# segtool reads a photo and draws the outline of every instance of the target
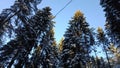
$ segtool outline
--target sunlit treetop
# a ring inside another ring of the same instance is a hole
[[[99,34],[103,34],[104,33],[102,28],[100,27],[98,27],[97,31]]]
[[[103,29],[100,27],[98,27],[97,32],[97,36],[100,42],[101,40],[101,42],[105,41],[105,35]]]
[[[79,19],[79,17],[83,17],[84,14],[79,10],[75,12],[74,17],[75,20]]]

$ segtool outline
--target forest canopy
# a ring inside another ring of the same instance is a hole
[[[57,23],[54,19],[57,15],[55,16],[52,14],[50,6],[40,9],[39,10],[38,5],[42,3],[41,0],[15,0],[13,4],[10,8],[5,8],[0,14],[0,68],[119,68],[120,66],[120,28],[119,30],[120,24],[120,1],[118,0],[100,0],[100,5],[105,13],[106,20],[104,21],[107,23],[102,23],[105,25],[105,29],[101,27],[95,28],[90,25],[89,24],[86,20],[84,13],[79,10],[77,10],[71,18],[68,23],[69,23],[63,36],[59,42],[59,43],[56,42],[56,38],[54,37],[55,33],[55,23]],[[101,48],[104,53],[104,57],[101,57],[97,54],[98,52],[97,48]],[[66,4],[57,14],[58,14],[68,6],[72,0]]]

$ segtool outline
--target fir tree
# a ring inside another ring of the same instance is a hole
[[[116,43],[118,47],[120,43],[120,28],[119,30],[120,24],[120,10],[119,6],[120,8],[120,4],[119,0],[101,0],[101,3],[100,3],[102,7],[103,7],[105,12],[106,20],[107,24],[106,22],[106,28],[107,34],[111,37],[111,41],[112,43]]]
[[[38,10],[34,16],[24,15],[27,13],[23,14],[25,13],[22,13],[22,11],[19,11],[18,14],[15,15],[20,18],[17,19],[17,24],[21,25],[22,26],[17,26],[15,30],[14,28],[15,35],[16,34],[14,39],[9,41],[8,43],[2,46],[1,45],[0,51],[1,51],[0,55],[1,53],[0,58],[0,63],[4,65],[3,66],[10,68],[12,67],[10,66],[13,66],[17,68],[17,67],[21,68],[25,66],[28,66],[29,57],[30,53],[34,47],[35,48],[36,48],[41,38],[42,40],[43,36],[42,35],[46,34],[48,31],[49,27],[53,26],[51,25],[51,21],[52,23],[50,16],[51,16],[50,9],[51,8],[47,7],[42,10]],[[36,1],[38,0],[34,1],[31,2],[30,0],[30,3],[36,3],[40,0]],[[23,3],[24,1],[19,1],[17,2],[21,2]],[[26,4],[26,0],[25,1]],[[35,7],[35,4],[34,5]]]
[[[83,66],[85,66],[85,65],[89,60],[90,55],[88,54],[92,51],[90,49],[91,45],[95,44],[94,43],[94,39],[92,34],[94,34],[90,31],[92,30],[90,29],[88,24],[85,20],[84,16],[82,15],[84,14],[79,11],[77,11],[72,19],[69,24],[70,25],[66,32],[65,31],[63,43],[63,48],[61,56],[61,65],[60,63],[61,67],[68,68],[68,67],[71,68],[77,68],[75,67],[80,68]]]
[[[117,47],[115,46],[119,47],[120,45],[120,28],[119,30],[120,24],[120,7],[119,9],[120,5],[120,1],[118,0],[101,0],[101,4],[100,2],[101,5],[104,9],[106,18],[106,22],[105,26],[107,35],[110,37],[110,40],[112,44],[115,44],[114,47]],[[118,49],[117,49],[118,51],[120,50]]]
[[[36,3],[40,4],[38,3],[42,1],[40,0],[33,0],[35,1],[29,0],[16,0],[13,6],[10,7],[12,8],[4,9],[0,15],[0,23],[1,21],[0,26],[1,26],[0,29],[0,37],[1,37],[0,39],[3,43],[2,45],[1,43],[0,46],[1,44],[0,52],[1,50],[0,55],[1,53],[0,58],[0,64],[1,64],[5,67],[6,67],[10,68],[15,62],[16,64],[16,68],[18,63],[19,64],[20,63],[19,67],[20,65],[20,68],[23,64],[24,62],[25,64],[27,56],[29,52],[29,50],[27,53],[27,49],[28,50],[32,49],[27,46],[35,41],[32,41],[31,39],[31,43],[28,44],[27,41],[28,43],[27,37],[29,33],[29,35],[34,33],[30,33],[29,29],[30,30],[32,30],[27,27],[29,27],[28,24],[29,24],[28,21],[33,14],[34,13],[36,13],[37,9],[37,5]],[[3,39],[2,37],[6,34],[9,36],[6,38],[10,40],[7,44],[4,44],[4,42],[3,42],[4,40],[2,40]],[[13,35],[15,37],[13,38],[12,37]],[[11,40],[10,38],[11,38],[13,39]],[[23,36],[24,34],[24,38]],[[30,40],[29,41],[30,43]]]
[[[109,56],[107,50],[109,46],[108,47],[109,42],[102,28],[98,27],[97,31],[98,33],[97,34],[97,38],[99,43],[102,43],[103,47],[103,51],[105,52],[106,56],[108,62],[109,68],[111,68],[110,61],[109,60]]]

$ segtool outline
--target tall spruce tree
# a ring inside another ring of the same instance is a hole
[[[108,51],[107,50],[109,46],[108,47],[109,42],[107,37],[106,36],[106,35],[103,30],[102,28],[98,27],[97,31],[98,33],[97,34],[97,38],[99,41],[97,42],[102,43],[103,47],[103,51],[104,51],[107,59],[109,68],[111,68],[110,62],[109,59]]]
[[[92,34],[94,34],[90,31],[92,30],[90,29],[88,24],[85,20],[84,16],[82,15],[84,14],[79,11],[77,11],[72,19],[69,24],[70,25],[66,32],[65,32],[64,36],[63,45],[63,49],[61,55],[61,59],[60,59],[61,61],[60,66],[66,68],[84,68],[87,61],[88,63],[89,59],[90,55],[89,55],[91,51],[90,49],[91,45],[95,44],[94,43],[94,39]]]
[[[0,65],[1,63],[3,67],[4,66],[10,68],[14,62],[14,61],[18,61],[15,59],[18,58],[18,55],[20,59],[21,56],[22,59],[23,55],[22,58],[21,55],[22,54],[17,54],[20,52],[25,54],[24,51],[25,51],[23,47],[25,46],[29,47],[25,44],[24,46],[23,44],[26,40],[27,38],[26,37],[22,38],[24,37],[20,37],[25,34],[26,35],[24,31],[26,30],[27,31],[26,27],[29,23],[28,21],[32,15],[33,16],[37,11],[37,4],[38,4],[42,1],[40,0],[16,0],[13,6],[10,7],[12,8],[4,9],[0,15],[0,38],[1,36],[0,40],[2,40],[3,43],[0,44],[1,48],[0,49],[1,52],[0,53],[1,54],[0,57]],[[5,35],[6,34],[8,35],[7,40],[9,40],[11,41],[6,44],[4,44],[3,40],[4,41],[2,37]],[[13,34],[14,36],[14,40],[12,40],[10,39]],[[20,36],[19,36],[20,34],[22,35]],[[21,30],[20,32],[18,31]],[[23,34],[22,32],[23,30]]]
[[[1,53],[0,58],[0,64],[2,64],[2,66],[10,68],[13,66],[17,68],[17,67],[21,68],[25,66],[28,66],[29,55],[33,48],[36,48],[39,43],[39,42],[43,37],[44,39],[43,35],[47,33],[49,29],[52,25],[50,24],[52,24],[51,17],[50,9],[51,8],[47,7],[42,10],[36,10],[35,15],[33,16],[29,14],[25,15],[26,13],[24,15],[23,11],[19,10],[19,12],[18,12],[13,16],[12,17],[8,17],[10,19],[5,19],[1,22],[4,24],[9,20],[10,21],[14,23],[19,24],[19,26],[18,26],[14,24],[12,24],[16,26],[16,28],[14,30],[15,34],[15,38],[12,40],[11,40],[6,44],[2,46],[1,45],[0,52],[1,50],[0,55]],[[32,1],[28,1],[27,4],[26,1],[28,0],[23,1],[21,0],[19,1],[20,0],[16,1],[19,3],[20,2],[21,4],[25,2],[28,6],[28,3],[30,3],[30,6],[32,2],[33,4],[33,6],[32,7],[38,4],[39,0],[37,1],[38,0]],[[13,20],[14,20],[14,16],[15,16],[15,21],[13,21],[11,21],[11,18],[13,18]],[[32,9],[34,8],[30,8]],[[32,11],[31,13],[33,13]],[[16,18],[17,16],[17,20]],[[1,26],[3,26],[2,24]],[[16,5],[16,2],[15,3]],[[19,7],[19,4],[18,5]],[[8,23],[7,24],[8,26]]]
[[[107,23],[106,24],[106,29],[107,33],[111,38],[112,43],[116,43],[118,47],[120,44],[120,28],[119,30],[120,24],[120,7],[119,9],[120,5],[120,1],[118,0],[100,0],[101,2],[100,3],[101,5],[104,9]]]
[[[106,18],[106,22],[105,26],[107,35],[111,38],[110,39],[111,43],[115,44],[114,47],[117,47],[115,46],[119,47],[120,45],[120,28],[119,30],[120,24],[120,7],[119,9],[120,5],[120,1],[118,0],[100,0],[101,2],[100,3],[101,5],[104,9]],[[120,49],[116,49],[119,51]]]

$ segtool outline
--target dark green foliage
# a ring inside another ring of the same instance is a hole
[[[49,31],[53,26],[50,16],[51,16],[50,10],[52,10],[48,7],[47,7],[42,10],[37,10],[36,8],[36,13],[33,17],[32,15],[28,13],[23,13],[26,11],[20,7],[20,8],[19,12],[15,11],[17,12],[14,16],[10,17],[9,18],[12,23],[13,21],[13,25],[12,24],[11,28],[14,27],[13,30],[14,28],[14,32],[15,38],[12,40],[11,40],[6,44],[2,46],[1,46],[0,50],[1,52],[0,59],[0,63],[4,65],[3,66],[10,68],[12,66],[14,66],[16,68],[21,68],[25,66],[26,67],[30,65],[29,62],[29,58],[30,60],[29,56],[33,48],[36,48],[39,43],[42,44],[43,48],[46,52],[47,53],[48,53],[50,49],[51,51],[51,47],[48,47],[52,44],[49,44],[52,42],[44,43],[50,40],[50,39],[46,37],[49,35]],[[28,3],[32,3],[31,1],[29,2],[25,1],[21,1],[21,0],[17,2],[17,4],[16,6],[16,1],[14,6],[18,8],[19,9],[18,7],[20,6],[19,3],[26,3],[24,4]],[[4,24],[0,26],[3,26],[8,20],[7,21],[6,19],[1,22]],[[28,4],[25,6],[30,5]],[[27,10],[31,11],[28,9],[27,9]],[[13,26],[14,24],[16,26]],[[31,12],[33,13],[32,10]],[[15,21],[14,19],[15,16]],[[10,23],[11,24],[10,22],[7,25]],[[9,27],[8,29],[10,29]],[[3,30],[2,28],[1,30]],[[48,46],[46,45],[50,45]],[[48,57],[47,55],[46,57]],[[44,56],[43,58],[45,58]],[[17,24],[19,25],[16,25]]]
[[[62,39],[60,43],[59,52],[56,46],[57,45],[54,36],[54,31],[53,29],[54,25],[54,21],[52,21],[53,17],[51,13],[51,9],[48,7],[44,8],[40,10],[37,7],[38,4],[41,3],[41,0],[16,0],[14,4],[14,5],[7,9],[4,9],[0,15],[0,68],[89,68],[110,68],[109,55],[107,52],[108,47],[110,42],[119,44],[120,40],[120,28],[119,30],[120,24],[119,26],[120,20],[120,2],[117,0],[101,0],[101,4],[104,9],[107,23],[106,24],[106,33],[100,28],[98,31],[96,40],[98,39],[97,43],[99,43],[99,45],[103,44],[103,50],[105,51],[107,58],[108,62],[107,62],[102,58],[98,58],[96,52],[95,50],[95,52],[96,58],[90,56],[92,49],[92,48],[95,43],[95,39],[93,35],[95,34],[92,28],[89,28],[89,24],[87,23],[85,19],[84,14],[79,11],[77,11],[69,23],[69,26],[66,31],[64,35],[64,39]],[[111,38],[110,40],[108,37],[109,35]],[[7,42],[5,42],[6,40],[7,38]],[[107,32],[108,36],[106,34]]]
[[[13,38],[5,44],[3,44],[1,43],[0,54],[0,64],[5,67],[11,68],[12,66],[16,68],[24,68],[22,67],[29,68],[37,68],[42,67],[44,68],[55,67],[53,68],[57,67],[57,51],[55,50],[56,48],[54,42],[55,44],[54,35],[54,34],[52,30],[54,25],[54,23],[52,20],[51,16],[52,16],[50,12],[51,9],[48,7],[41,9],[43,10],[38,10],[37,8],[37,4],[41,2],[41,0],[17,0],[13,6],[9,9],[5,9],[1,14],[1,25],[0,23],[1,28],[0,37],[4,36],[5,33],[6,35],[8,30],[8,39],[12,37],[9,36],[14,35],[14,38]],[[4,41],[1,37],[1,42],[3,41]],[[54,46],[51,45],[53,45],[54,43]]]
[[[1,62],[4,64],[9,64],[7,65],[11,67],[12,64],[15,64],[15,67],[23,67],[26,63],[27,61],[28,63],[28,57],[30,56],[28,56],[30,53],[32,49],[32,48],[37,46],[38,42],[41,38],[39,36],[43,33],[47,34],[46,33],[47,29],[51,26],[51,22],[49,21],[52,19],[49,19],[49,15],[51,15],[49,7],[45,8],[43,10],[39,10],[36,14],[35,16],[34,16],[24,24],[24,27],[17,27],[19,28],[15,30],[15,31],[17,35],[16,34],[16,38],[15,40],[11,40],[8,44],[4,45],[1,49],[2,53],[1,51]],[[11,57],[12,59],[11,61],[7,63],[8,59],[9,61]],[[44,17],[41,15],[45,15]],[[14,62],[17,61],[17,63]],[[15,50],[15,54],[14,52]],[[13,56],[10,56],[11,55]]]
[[[111,41],[114,43],[118,43],[119,46],[120,40],[120,28],[119,30],[120,24],[120,1],[118,0],[101,0],[101,4],[100,2],[101,5],[104,9],[107,23],[106,24],[106,28],[107,34],[111,37]]]
[[[106,18],[106,22],[105,26],[106,30],[105,28],[107,35],[110,37],[107,39],[110,39],[110,42],[113,44],[115,44],[113,45],[119,47],[120,45],[120,0],[99,0],[101,1],[100,5],[104,8]],[[110,46],[110,43],[109,44]]]
[[[14,5],[7,9],[4,9],[0,15],[0,42],[4,41],[2,37],[4,37],[2,36],[6,34],[10,37],[8,38],[11,38],[11,35],[16,33],[15,32],[14,30],[18,27],[24,26],[22,25],[26,23],[25,21],[29,21],[27,20],[30,19],[31,16],[37,12],[37,4],[35,3],[39,3],[42,1],[40,0],[16,0],[14,4]],[[1,43],[0,43],[1,46],[3,44]]]
[[[79,12],[81,11],[76,12],[76,13],[74,17],[70,22],[69,24],[70,24],[69,28],[67,30],[64,35],[63,45],[63,49],[61,55],[61,67],[68,68],[68,67],[71,68],[77,68],[75,67],[80,68],[82,68],[83,65],[83,68],[84,68],[85,64],[88,62],[90,57],[89,54],[91,52],[90,48],[92,44],[93,46],[94,42],[94,39],[91,31],[87,22],[86,22],[84,17],[81,15],[84,15]]]

